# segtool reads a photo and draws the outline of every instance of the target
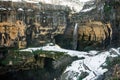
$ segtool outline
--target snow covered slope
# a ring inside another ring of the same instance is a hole
[[[39,3],[40,2],[48,4],[61,5],[67,6],[71,8],[70,9],[73,11],[71,12],[80,12],[83,8],[86,3],[90,3],[90,4],[94,2],[94,0],[0,0],[3,1],[9,1],[18,2],[22,2],[35,3]]]
[[[120,48],[116,49],[112,48],[108,51],[101,52],[97,51],[82,52],[80,51],[68,50],[60,48],[58,45],[52,46],[48,45],[46,46],[35,48],[30,48],[21,50],[24,51],[30,51],[39,49],[50,51],[56,51],[65,52],[71,56],[78,56],[80,59],[80,57],[84,57],[86,59],[78,60],[74,61],[71,65],[72,66],[68,66],[64,72],[63,75],[67,74],[66,79],[63,80],[78,80],[78,79],[82,72],[87,72],[88,74],[89,75],[82,80],[94,80],[100,76],[100,75],[104,75],[102,74],[108,70],[104,68],[103,70],[102,65],[105,65],[105,60],[106,62],[107,57],[118,57],[116,56],[120,55]]]

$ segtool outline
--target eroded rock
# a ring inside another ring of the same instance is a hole
[[[83,25],[79,27],[78,34],[78,39],[79,43],[78,43],[80,48],[84,47],[84,48],[89,46],[93,47],[98,46],[98,48],[100,44],[104,47],[108,46],[110,44],[112,37],[112,29],[110,25],[111,24],[105,24],[99,21],[94,21],[92,22],[88,22]]]
[[[25,26],[22,21],[17,21],[16,23],[4,22],[0,23],[0,46],[3,47],[12,47],[25,48],[26,46],[26,40],[25,42],[26,38],[25,35],[26,37],[25,32]]]

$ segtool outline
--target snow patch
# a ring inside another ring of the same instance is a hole
[[[21,8],[18,8],[18,11],[25,11]]]
[[[95,7],[91,7],[86,9],[81,10],[81,12],[87,12],[92,10],[96,8]]]
[[[0,10],[8,10],[5,8],[0,8]]]
[[[6,1],[19,2],[33,3],[39,4],[41,2],[46,4],[50,4],[59,5],[67,6],[71,9],[73,13],[80,12],[83,8],[87,1],[88,2],[93,3],[91,2],[95,0],[0,0],[2,1]],[[92,8],[84,10],[83,9],[84,12],[89,10]]]

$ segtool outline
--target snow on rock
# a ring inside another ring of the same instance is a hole
[[[0,0],[3,1],[8,1],[17,2],[21,2],[23,0]]]
[[[106,60],[106,59],[109,55],[109,53],[107,52],[103,53],[102,53],[98,55],[91,57],[87,57],[89,58],[84,59],[84,63],[89,69],[90,70],[93,72],[94,72],[95,77],[97,75],[102,75],[106,70],[107,69],[103,70],[101,67],[103,63],[104,64]]]
[[[87,12],[92,10],[96,8],[95,7],[91,7],[86,9],[81,10],[81,12]]]
[[[87,2],[92,3],[95,1],[93,0],[57,0],[59,1],[54,3],[54,2],[51,4],[62,5],[67,6],[71,9],[73,13],[80,12],[83,8],[85,4],[86,6],[86,3],[89,3]],[[91,10],[92,10],[92,9],[91,8]]]
[[[107,69],[103,69],[102,66],[105,65],[105,60],[106,62],[107,57],[118,57],[116,56],[120,55],[120,48],[115,49],[113,48],[112,48],[108,51],[101,52],[93,50],[88,52],[84,52],[72,50],[63,49],[61,48],[57,45],[48,44],[48,45],[42,47],[32,48],[24,49],[20,51],[30,51],[40,49],[50,51],[54,51],[65,52],[71,56],[73,56],[84,57],[85,59],[73,61],[71,65],[67,67],[63,74],[65,74],[66,72],[67,75],[65,80],[69,80],[69,79],[73,80],[77,80],[81,74],[83,72],[87,72],[89,75],[84,78],[83,80],[94,80],[105,72],[107,71]]]
[[[70,65],[72,66],[68,66],[65,71],[66,72],[70,72],[68,71],[72,72],[76,72],[79,76],[82,72],[87,72],[90,74],[84,79],[82,80],[92,80],[96,79],[99,75],[102,75],[105,71],[106,73],[107,69],[102,69],[102,67],[101,67],[104,62],[105,64],[106,59],[109,55],[109,52],[104,52],[95,56],[86,57],[84,60],[79,60],[75,61]],[[78,78],[78,76],[72,76],[77,78],[75,80],[79,79]],[[69,78],[71,75],[69,76],[68,74]],[[69,80],[68,78],[67,80]]]
[[[89,50],[89,55],[95,55],[100,51],[92,50],[90,52]]]
[[[39,1],[42,2],[51,4],[60,5],[67,6],[71,9],[73,13],[76,12],[80,12],[83,8],[86,3],[86,2],[90,2],[90,3],[94,1],[95,0],[43,0],[45,1],[41,0]]]
[[[81,71],[86,71],[86,70],[83,66],[83,60],[78,60],[76,61],[75,61],[71,64],[71,66],[69,66],[68,67],[65,71],[65,72],[70,71],[74,71],[80,73],[82,73],[79,71],[83,70]],[[71,67],[72,66],[73,66],[74,67]],[[79,65],[78,66],[78,64],[79,64]]]
[[[90,72],[88,76],[82,80],[94,80],[96,76],[95,77],[94,72]]]
[[[65,52],[71,56],[85,57],[87,57],[88,54],[90,54],[86,52],[82,52],[71,50],[63,49],[58,46],[59,45],[51,46],[49,43],[48,45],[41,47],[31,48],[20,50],[23,51],[28,51],[32,52],[32,50],[39,50],[37,49],[41,50],[54,51]],[[86,56],[84,56],[85,54]]]
[[[21,8],[18,8],[18,11],[25,11]]]
[[[109,51],[104,51],[106,52],[102,52],[96,55],[87,57],[82,61],[84,63],[80,64],[79,62],[82,62],[78,60],[73,62],[71,66],[68,66],[66,69],[67,73],[68,71],[72,72],[70,71],[76,72],[77,70],[77,74],[79,72],[78,76],[79,74],[80,76],[81,72],[86,72],[86,70],[89,70],[87,72],[90,74],[82,80],[96,80],[101,74],[102,76],[104,72],[105,73],[107,70],[108,69],[104,69],[100,66],[105,65],[105,62],[108,56],[109,58],[111,56],[112,57],[116,57],[112,55],[114,55],[114,53],[110,53]],[[110,51],[113,50],[119,55],[120,54],[119,50],[120,48],[117,49],[111,48]],[[73,77],[77,78],[75,80],[79,79],[77,77],[79,76],[75,77],[77,76],[73,76]],[[95,51],[92,51],[94,54],[94,52],[97,53]],[[82,66],[81,70],[80,67],[80,66]],[[78,63],[75,62],[79,61],[78,62]],[[71,76],[67,75],[70,77],[71,77]],[[89,52],[91,53],[91,51]],[[68,78],[67,80],[69,80]],[[74,69],[75,68],[77,69]]]
[[[5,8],[0,8],[0,10],[8,10]]]
[[[119,47],[118,49],[111,48],[109,51],[111,53],[115,55],[120,55]]]
[[[87,57],[89,58],[84,59],[84,65],[85,63],[87,67],[88,66],[89,69],[94,71],[97,72],[97,71],[100,67],[100,65],[101,65],[105,62],[107,57],[109,54],[107,51],[106,53],[102,53],[98,55],[91,57]],[[93,65],[94,65],[94,66],[93,67]]]
[[[8,1],[17,2],[21,2],[34,3],[38,3],[43,2],[41,3],[49,4],[60,5],[67,6],[71,9],[73,13],[78,12],[80,12],[83,8],[87,1],[87,4],[89,1],[90,4],[94,2],[94,0],[0,0],[3,1]],[[84,12],[90,10],[92,10],[92,8],[88,8],[90,9],[83,10]]]
[[[120,54],[120,48],[117,48],[117,49]]]

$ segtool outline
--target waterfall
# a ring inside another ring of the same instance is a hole
[[[78,23],[76,23],[74,28],[73,35],[73,48],[75,51],[77,47],[77,43],[78,31]]]

